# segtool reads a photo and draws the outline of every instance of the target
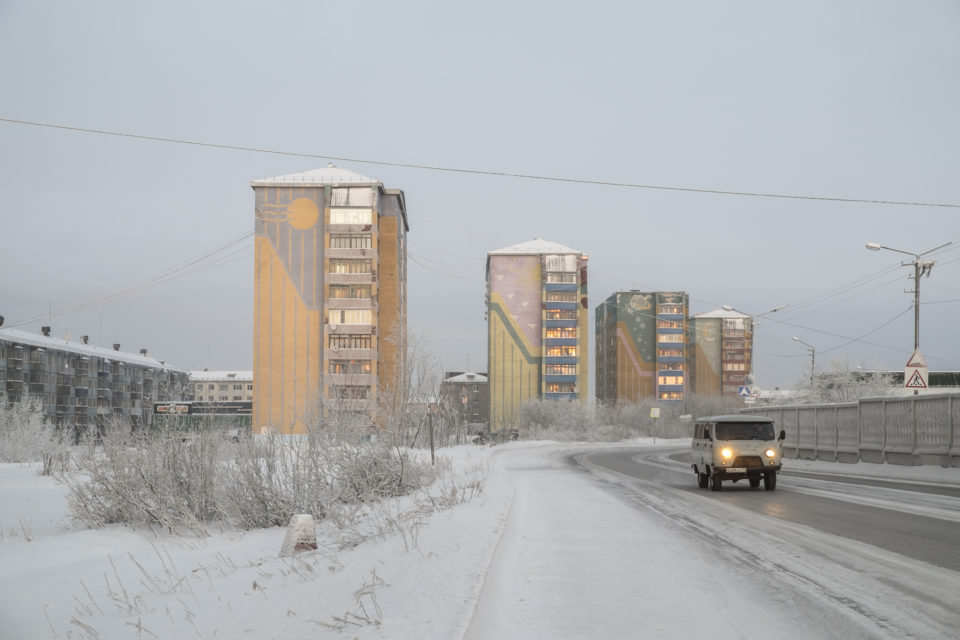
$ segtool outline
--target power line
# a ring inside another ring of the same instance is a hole
[[[748,197],[901,206],[909,206],[960,209],[960,204],[835,197],[759,192],[648,184],[578,178],[570,178],[503,171],[458,168],[433,165],[358,158],[313,153],[295,152],[247,146],[222,144],[191,140],[129,133],[98,129],[94,129],[0,117],[0,122],[135,139],[229,150],[356,163],[452,173],[599,186],[669,191]]]

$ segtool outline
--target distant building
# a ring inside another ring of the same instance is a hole
[[[694,345],[693,378],[692,390],[698,394],[735,398],[739,397],[741,388],[752,385],[753,319],[748,315],[732,310],[714,310],[691,317],[691,327]]]
[[[253,432],[302,433],[333,418],[361,425],[374,425],[404,367],[406,348],[407,211],[403,191],[385,188],[379,181],[331,165],[323,169],[253,181],[255,196],[254,356]]]
[[[0,400],[13,401],[27,395],[40,398],[45,416],[56,424],[77,426],[78,432],[88,428],[101,428],[111,416],[126,419],[135,427],[149,426],[154,402],[182,400],[188,389],[189,372],[168,365],[151,357],[144,348],[137,354],[122,352],[118,343],[111,349],[91,345],[85,335],[79,342],[50,337],[48,328],[44,328],[42,336],[12,329],[0,329]]]
[[[188,400],[200,402],[252,402],[254,393],[253,376],[253,371],[191,371],[189,375],[190,388],[187,396]]]
[[[666,401],[680,401],[689,388],[690,344],[687,323],[689,304],[688,295],[683,292],[644,292],[634,291],[615,292],[595,309],[596,371],[596,398],[603,403],[614,404],[624,402],[631,403],[650,398]]]
[[[490,395],[490,429],[494,431],[516,423],[520,403],[530,399],[575,399],[585,403],[588,390],[587,255],[577,250],[544,240],[536,239],[487,253],[487,270],[488,360]]]
[[[459,425],[478,424],[489,423],[489,408],[490,402],[488,378],[485,373],[467,372],[447,372],[441,384],[440,395],[442,402],[456,411]]]

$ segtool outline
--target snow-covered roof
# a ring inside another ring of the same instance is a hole
[[[186,370],[167,365],[153,357],[119,351],[71,340],[44,336],[9,328],[0,330],[0,340],[6,340],[13,343],[17,343],[40,348],[66,351],[82,355],[99,357],[107,360],[132,364],[182,373],[187,373]]]
[[[466,383],[470,382],[477,383],[484,383],[488,381],[487,377],[481,374],[474,372],[467,372],[444,379],[445,382],[462,383]]]
[[[252,181],[251,186],[256,187],[302,185],[369,185],[373,186],[382,184],[378,179],[362,175],[349,170],[338,167],[330,163],[327,167],[299,173],[264,178]]]
[[[715,310],[694,315],[693,318],[717,318],[736,319],[749,318],[749,315],[733,310],[715,309]]]
[[[228,381],[253,382],[253,372],[248,370],[246,371],[238,371],[228,370],[214,371],[205,370],[201,371],[190,371],[190,381],[194,382],[205,381]]]
[[[489,252],[489,255],[529,255],[552,254],[582,254],[582,251],[542,239],[536,238],[534,240],[521,243]]]

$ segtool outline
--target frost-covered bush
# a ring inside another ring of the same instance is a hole
[[[132,430],[123,420],[115,419],[108,422],[100,434],[87,436],[75,452],[70,469],[61,476],[69,488],[68,505],[72,518],[94,528],[112,523],[159,525],[169,529],[202,531],[201,523],[218,518],[220,514],[216,486],[217,462],[225,443],[218,433],[204,432],[190,433],[167,430],[152,431]]]
[[[42,473],[49,475],[69,454],[68,439],[45,418],[39,398],[32,396],[24,396],[17,400],[9,403],[0,401],[0,462],[13,462],[22,463],[43,461]]]
[[[308,513],[319,519],[332,515],[337,522],[348,520],[357,506],[407,494],[431,482],[435,476],[428,462],[382,442],[352,443],[334,435],[317,433],[303,436],[257,436],[230,443],[219,431],[133,430],[122,421],[112,420],[98,437],[87,437],[74,455],[72,466],[61,476],[69,487],[68,502],[72,518],[93,528],[113,523],[157,525],[172,530],[202,532],[207,523],[221,521],[244,529],[286,525],[293,514]]]

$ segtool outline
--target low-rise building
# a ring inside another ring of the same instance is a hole
[[[38,398],[42,405],[44,415],[56,424],[76,426],[78,431],[90,427],[101,428],[110,417],[126,418],[135,427],[148,426],[155,402],[182,400],[188,389],[189,373],[151,357],[145,349],[140,349],[138,354],[123,352],[119,343],[107,348],[92,345],[85,335],[78,341],[51,337],[49,327],[43,327],[41,335],[14,329],[0,329],[0,400],[15,401],[26,396]]]

